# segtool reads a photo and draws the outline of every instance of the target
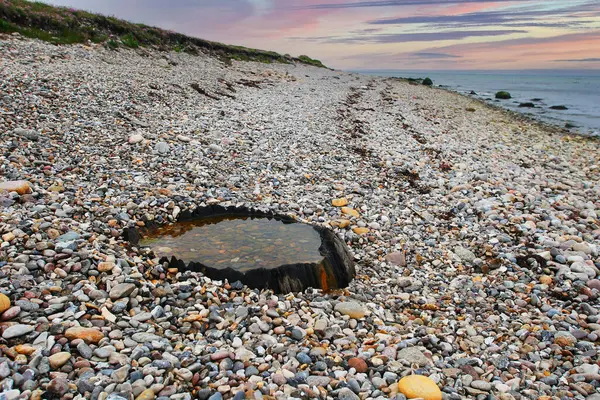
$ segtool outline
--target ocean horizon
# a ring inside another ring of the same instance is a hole
[[[411,70],[369,69],[351,71],[371,75],[410,78],[431,78],[435,86],[452,90],[535,118],[547,123],[562,127],[568,127],[571,131],[586,135],[600,136],[600,70],[558,70],[550,69],[516,70]],[[508,91],[513,97],[509,100],[498,100],[493,97],[497,91]],[[519,107],[523,103],[533,103],[535,107]],[[558,110],[550,108],[563,105],[566,109]]]

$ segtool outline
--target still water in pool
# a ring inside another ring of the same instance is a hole
[[[321,263],[325,257],[320,253],[321,239],[320,234],[312,226],[299,223],[284,223],[275,219],[232,216],[222,216],[211,218],[205,218],[168,225],[146,232],[140,244],[151,248],[158,257],[169,257],[174,256],[186,263],[195,262],[214,268],[231,268],[241,272],[256,268],[276,268],[283,265],[307,263]]]

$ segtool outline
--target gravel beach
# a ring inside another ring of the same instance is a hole
[[[454,93],[399,81],[300,65],[235,62],[229,66],[210,56],[159,52],[146,49],[112,51],[100,46],[55,46],[14,36],[0,37],[0,293],[0,367],[1,399],[185,400],[190,399],[405,399],[397,381],[412,374],[429,376],[447,399],[600,399],[600,258],[600,141],[565,134]],[[327,293],[316,290],[279,295],[164,267],[147,249],[132,247],[120,236],[125,228],[174,221],[183,211],[214,204],[251,207],[291,215],[306,223],[330,227],[348,244],[356,262],[357,276],[348,288]]]

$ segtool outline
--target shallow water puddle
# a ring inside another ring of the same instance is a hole
[[[160,260],[171,268],[176,268],[180,271],[190,270],[202,273],[211,279],[220,280],[226,279],[231,283],[240,281],[252,288],[271,289],[277,293],[299,292],[309,288],[328,290],[346,287],[356,274],[352,255],[344,242],[338,238],[334,232],[326,228],[299,223],[290,217],[241,208],[212,206],[186,213],[182,221],[141,232],[144,238],[140,240],[139,232],[126,231],[126,235],[132,244],[149,247]]]
[[[321,236],[312,226],[299,223],[282,222],[273,218],[257,218],[238,216],[217,216],[172,224],[158,228],[150,232],[148,236],[140,241],[141,245],[150,247],[158,257],[175,257],[186,264],[201,263],[207,267],[222,269],[229,268],[242,272],[257,268],[271,269],[290,264],[321,263],[325,257],[319,250],[321,243]]]

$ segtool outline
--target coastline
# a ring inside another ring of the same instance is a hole
[[[551,92],[548,99],[545,96],[547,88],[540,80],[546,75],[541,75],[535,83],[528,82],[527,88],[520,91],[513,86],[515,80],[526,79],[529,71],[525,71],[521,74],[502,74],[494,70],[489,76],[483,71],[476,71],[480,77],[488,77],[491,82],[486,84],[479,79],[475,80],[470,86],[464,81],[466,74],[460,72],[444,74],[439,71],[427,71],[423,72],[411,71],[395,71],[386,71],[366,70],[354,72],[364,73],[370,76],[393,77],[407,77],[402,79],[418,81],[418,78],[410,78],[410,76],[420,77],[430,75],[436,78],[436,82],[444,82],[444,84],[434,85],[434,87],[452,91],[484,102],[492,106],[497,106],[559,128],[576,134],[593,137],[599,137],[598,130],[600,126],[594,125],[591,119],[596,117],[589,114],[590,110],[582,106],[589,97],[590,92],[581,93],[581,100],[573,102],[573,98],[562,100],[568,102],[570,110],[567,114],[552,112],[550,105],[560,103],[556,98],[556,93],[562,93],[565,89],[565,81],[560,81],[556,92]],[[512,100],[493,101],[492,97],[494,92],[506,86],[513,96]],[[514,104],[527,103],[532,97],[536,97],[535,107],[530,108],[524,107],[519,108]],[[479,92],[489,92],[489,96],[474,95],[464,88],[470,88]],[[577,72],[590,74],[594,71],[573,71],[574,76],[581,76]],[[554,78],[561,75],[548,74],[549,83]],[[598,75],[590,75],[591,78],[597,79]],[[577,124],[570,127],[565,126],[565,124]],[[551,114],[546,114],[549,110]]]
[[[533,115],[528,115],[517,111],[511,110],[499,104],[494,104],[482,99],[475,98],[448,88],[436,87],[436,88],[449,91],[458,95],[466,97],[486,106],[499,111],[506,112],[513,119],[518,120],[522,120],[529,123],[536,124],[542,129],[544,129],[554,133],[570,136],[582,137],[593,140],[600,140],[600,136],[594,136],[581,132],[574,132],[562,126],[545,121]]]
[[[0,39],[0,68],[5,96],[0,98],[0,118],[2,182],[27,181],[26,190],[1,192],[0,290],[11,301],[0,323],[4,343],[0,365],[4,381],[12,379],[11,396],[122,399],[287,399],[291,398],[400,399],[398,380],[415,373],[428,376],[444,393],[444,400],[493,396],[503,400],[540,396],[596,398],[599,344],[600,165],[597,139],[575,134],[515,112],[447,89],[416,86],[394,80],[303,65],[224,62],[204,54],[166,53],[147,49],[111,51],[100,45],[57,46],[8,35]],[[120,234],[127,228],[176,220],[182,213],[211,204],[236,205],[274,212],[333,230],[352,249],[357,275],[347,288],[327,294],[317,290],[279,295],[164,267],[149,251],[130,246]],[[332,204],[345,198],[354,215]],[[23,380],[25,365],[36,375]]]

